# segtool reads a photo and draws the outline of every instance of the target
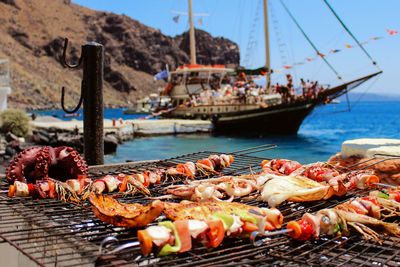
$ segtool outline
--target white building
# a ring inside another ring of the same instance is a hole
[[[7,109],[7,95],[11,93],[10,82],[10,71],[9,60],[4,60],[0,59],[0,111]]]

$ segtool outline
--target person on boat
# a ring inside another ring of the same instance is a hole
[[[281,87],[279,83],[277,82],[275,86],[274,85],[275,93],[281,94]]]
[[[245,88],[244,86],[240,86],[238,89],[239,102],[241,103],[245,103],[246,101],[246,93]]]
[[[301,83],[302,95],[303,98],[306,98],[306,94],[307,90],[306,83],[302,77],[300,80]]]
[[[246,80],[246,76],[244,72],[240,72],[237,78],[237,81],[245,81]]]
[[[318,95],[318,87],[317,89],[318,85],[318,81],[314,81],[316,82],[312,83],[312,88],[311,86],[312,94],[312,99],[317,99]]]
[[[293,85],[293,76],[292,78],[291,74],[286,74],[287,83],[288,85],[291,84]]]
[[[230,86],[226,88],[225,92],[225,96],[229,98],[232,97],[232,89],[233,91],[232,86],[231,88]]]

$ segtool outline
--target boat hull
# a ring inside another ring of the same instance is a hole
[[[205,114],[195,113],[196,108],[185,109],[185,114],[191,114],[190,116],[174,113],[165,114],[161,117],[168,118],[193,119],[195,118],[210,119],[213,123],[213,133],[232,134],[296,134],[304,119],[310,114],[317,104],[317,103],[301,101],[303,102],[287,104],[282,104],[271,106],[265,108],[249,109],[243,108],[247,104],[242,104],[242,107],[237,109],[242,111],[234,112]],[[215,111],[218,106],[213,106]]]
[[[213,119],[214,131],[216,133],[235,133],[252,134],[256,133],[279,134],[297,134],[299,128],[303,121],[312,111],[315,107],[315,104],[307,103],[302,104],[286,106],[281,105],[274,107],[264,108],[254,111],[243,112],[219,117]]]

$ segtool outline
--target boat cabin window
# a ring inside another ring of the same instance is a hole
[[[173,74],[171,77],[171,82],[176,85],[182,84],[183,80],[183,74]]]
[[[191,72],[187,78],[187,80],[186,84],[207,84],[208,78],[208,73],[203,71],[198,71],[200,72]]]

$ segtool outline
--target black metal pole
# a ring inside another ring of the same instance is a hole
[[[104,120],[103,115],[104,111],[103,102],[103,77],[104,55],[104,47],[100,43],[90,42],[82,46],[83,60],[83,78],[82,85],[83,89],[84,135],[84,156],[89,166],[90,165],[97,165],[104,164],[104,135],[103,137],[104,128],[103,124]]]

